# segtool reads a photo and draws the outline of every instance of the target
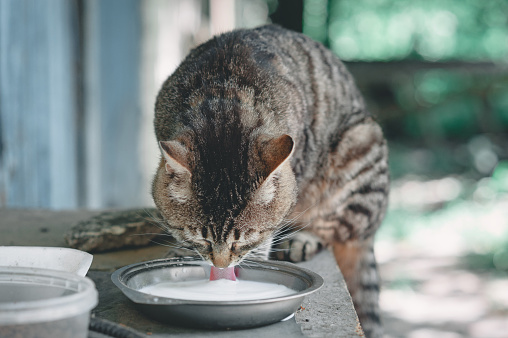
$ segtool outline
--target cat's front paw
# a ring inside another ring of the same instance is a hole
[[[319,237],[307,231],[300,231],[292,236],[287,240],[280,243],[274,246],[273,255],[273,259],[289,261],[295,263],[309,260],[317,253],[321,250],[323,246]]]

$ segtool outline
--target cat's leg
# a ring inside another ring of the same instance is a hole
[[[383,332],[378,301],[380,290],[380,280],[375,259],[373,247],[373,235],[365,238],[356,234],[352,237],[351,223],[347,223],[346,219],[343,213],[338,213],[338,215],[328,215],[324,218],[314,219],[314,229],[324,237],[333,251],[335,258],[342,273],[350,293],[358,316],[366,337],[369,338],[377,338],[382,337]],[[377,228],[377,225],[372,226]]]
[[[290,261],[291,262],[296,263],[309,260],[324,247],[320,238],[311,232],[302,230],[292,234],[288,235],[288,239],[282,239],[277,243],[273,247],[272,253],[271,257],[278,260]]]
[[[375,258],[373,251],[373,240],[371,238],[367,240],[352,240],[344,242],[335,242],[331,247],[337,262],[340,268],[352,297],[356,310],[365,333],[367,337],[382,337],[383,332],[380,320],[380,312],[378,304],[380,279],[377,270]],[[323,246],[321,238],[308,231],[300,231],[292,235],[289,239],[276,244],[273,249],[271,257],[275,259],[294,262],[299,262],[311,259],[315,254],[321,250]],[[336,227],[335,223],[329,228],[332,229]]]
[[[386,142],[378,125],[370,118],[344,132],[336,148],[331,149],[328,159],[327,172],[323,174],[324,179],[315,183],[305,192],[309,199],[301,208],[307,207],[313,203],[317,206],[309,211],[309,217],[312,221],[311,228],[319,236],[333,249],[338,264],[343,274],[365,333],[367,338],[382,337],[382,329],[379,316],[379,280],[373,250],[373,238],[384,217],[387,205],[389,188],[388,153]]]
[[[373,249],[373,240],[371,239],[362,241],[358,240],[354,240],[343,243],[336,242],[333,246],[333,252],[340,268],[352,297],[355,308],[361,324],[366,336],[370,338],[383,336],[383,331],[380,319],[379,298],[379,289],[380,281]]]

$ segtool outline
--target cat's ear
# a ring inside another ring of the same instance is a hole
[[[190,168],[188,162],[188,151],[184,145],[177,141],[160,141],[159,144],[160,148],[165,160],[165,168],[168,173],[190,173]]]
[[[258,140],[258,153],[261,161],[262,175],[264,179],[268,178],[273,173],[284,163],[289,160],[294,148],[294,142],[291,136],[285,134],[279,137],[271,138],[262,135]]]

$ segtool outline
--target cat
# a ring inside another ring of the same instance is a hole
[[[155,204],[163,216],[168,232],[179,241],[192,248],[205,260],[220,268],[236,265],[254,255],[268,256],[273,237],[290,225],[305,227],[290,243],[288,258],[293,261],[308,258],[323,245],[332,249],[349,289],[363,329],[368,337],[382,336],[378,305],[379,281],[373,249],[373,237],[385,214],[389,185],[387,144],[380,127],[367,110],[363,99],[352,78],[341,61],[322,45],[303,35],[275,25],[268,25],[252,29],[240,29],[217,36],[192,50],[176,70],[164,83],[156,99],[154,125],[162,156],[153,181],[152,193]]]

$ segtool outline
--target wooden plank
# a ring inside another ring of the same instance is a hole
[[[75,66],[78,51],[74,47],[78,37],[77,33],[78,25],[76,21],[78,15],[76,1],[60,0],[51,0],[45,8],[48,13],[48,48],[50,52],[49,69],[50,74],[49,81],[49,107],[50,111],[49,124],[50,174],[50,207],[54,209],[70,209],[78,206],[77,165],[77,133],[76,117],[78,108],[76,75],[78,75]]]
[[[85,2],[86,24],[86,39],[87,53],[85,57],[85,73],[86,77],[85,92],[86,143],[87,181],[87,206],[93,208],[139,206],[142,199],[139,195],[149,193],[141,189],[140,157],[139,152],[140,97],[139,80],[141,22],[140,2],[136,0],[113,0],[101,1],[94,0]]]
[[[75,109],[72,62],[73,54],[68,42],[73,33],[69,26],[71,4],[65,0],[53,0],[49,2],[22,0],[5,0],[0,2],[0,104],[1,139],[2,143],[0,158],[0,206],[16,207],[69,208],[76,206],[75,143],[73,132],[73,116]]]

